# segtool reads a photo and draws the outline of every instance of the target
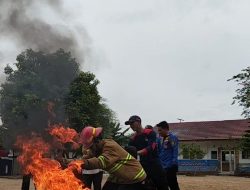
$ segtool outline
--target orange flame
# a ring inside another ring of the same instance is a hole
[[[61,124],[56,124],[49,127],[49,133],[56,138],[56,140],[64,144],[69,142],[72,143],[72,147],[73,149],[77,149],[79,147],[78,140],[78,134],[75,130],[70,128],[66,128]]]
[[[71,162],[66,169],[63,169],[58,161],[48,158],[50,157],[49,152],[51,148],[50,144],[46,143],[39,135],[33,134],[31,138],[27,139],[28,138],[18,137],[16,144],[20,149],[20,154],[18,158],[19,162],[23,168],[25,174],[31,174],[35,185],[37,190],[91,190],[85,186],[80,179],[75,176],[75,173],[81,173],[81,164],[83,164],[83,161],[79,160]]]

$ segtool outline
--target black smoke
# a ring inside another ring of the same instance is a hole
[[[43,0],[39,1],[35,0],[0,0],[0,35],[5,36],[19,47],[24,48],[31,48],[37,51],[43,51],[49,53],[54,52],[58,49],[61,48],[67,51],[70,51],[76,57],[78,61],[83,62],[84,60],[84,56],[83,51],[87,51],[82,49],[83,47],[82,43],[89,42],[88,37],[84,28],[78,26],[72,29],[71,23],[66,23],[62,24],[49,22],[51,18],[48,16],[46,19],[46,14],[48,14],[51,10],[59,19],[64,20],[65,14],[64,15],[65,10],[63,7],[63,0]],[[40,16],[39,14],[44,14]]]
[[[52,54],[61,48],[67,52],[70,51],[80,65],[85,64],[84,62],[89,52],[88,45],[90,42],[89,38],[85,30],[82,26],[75,26],[71,23],[66,22],[71,19],[63,19],[67,17],[66,11],[67,12],[62,0],[0,0],[0,36],[5,38],[15,45],[18,50],[32,49],[37,52],[40,51],[45,52],[45,54]],[[26,112],[25,118],[27,121],[23,126],[19,126],[21,131],[15,129],[15,124],[13,124],[13,130],[8,129],[14,138],[21,132],[24,133],[27,131],[38,129],[44,129],[40,126],[46,126],[46,122],[44,119],[45,115],[38,110],[31,109],[29,108]],[[59,76],[62,76],[69,71],[63,67],[58,66],[57,73],[63,73]],[[58,109],[57,117],[64,116],[64,109],[61,105]],[[10,135],[6,137],[6,142],[8,145],[12,143],[13,139]],[[6,63],[2,63],[2,58],[5,54],[4,49],[0,54],[0,60],[2,64],[6,65]],[[54,16],[57,16],[55,20],[48,15],[52,12]],[[46,78],[57,77],[58,80],[58,76],[50,76],[46,73]],[[13,59],[17,55],[13,54]],[[61,22],[57,22],[58,19]],[[35,89],[31,90],[35,92]]]

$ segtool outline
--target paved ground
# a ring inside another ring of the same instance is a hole
[[[250,178],[243,177],[225,176],[202,176],[200,177],[188,176],[181,175],[177,177],[180,185],[180,189],[183,190],[245,190],[250,189]],[[20,179],[14,179],[0,178],[0,190],[21,190],[21,186],[22,180]],[[32,184],[30,190],[34,190],[34,188]]]

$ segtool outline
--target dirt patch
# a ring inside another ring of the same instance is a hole
[[[179,183],[180,187],[181,190],[204,190],[208,189],[211,190],[240,190],[249,189],[250,185],[250,178],[243,177],[225,176],[198,176],[200,177],[194,176],[189,176],[179,175],[178,178]],[[21,190],[22,179],[16,179],[0,178],[0,190]],[[31,184],[30,190],[35,190],[33,185]]]
[[[178,176],[178,180],[180,185],[180,189],[183,190],[207,190],[205,189],[214,190],[239,190],[248,189],[250,186],[250,178],[243,177],[225,176],[201,176],[197,177],[193,176]]]

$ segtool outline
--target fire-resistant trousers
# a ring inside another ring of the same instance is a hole
[[[147,178],[151,179],[155,186],[156,186],[157,190],[168,190],[168,182],[165,173],[164,169],[162,167],[160,162],[158,161],[156,161],[149,164],[146,164],[142,163],[142,165],[147,175]]]
[[[165,169],[166,175],[168,182],[168,183],[170,190],[180,190],[179,187],[177,179],[177,176],[178,166],[176,165],[173,166]]]
[[[103,174],[103,171],[100,172],[95,174],[83,174],[83,180],[87,187],[89,187],[91,190],[92,182],[93,184],[94,190],[101,190],[101,186]]]

